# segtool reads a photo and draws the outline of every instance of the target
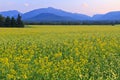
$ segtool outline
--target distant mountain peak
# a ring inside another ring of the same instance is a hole
[[[54,9],[56,8],[50,7],[47,8],[50,9]]]
[[[51,7],[46,8],[44,9],[52,10],[56,10],[63,11],[63,10]]]
[[[6,17],[7,16],[11,17],[15,17],[19,14],[23,14],[22,13],[16,10],[8,10],[10,11],[6,11],[0,12],[0,14]]]
[[[70,17],[76,20],[86,20],[91,17],[88,16],[83,14],[79,14],[68,12],[60,9],[52,8],[54,7],[49,7],[47,8],[42,8],[33,10],[24,14],[23,16],[23,20],[26,20],[36,16],[42,13],[49,13],[57,15],[66,17]]]
[[[4,13],[22,13],[17,10],[8,10],[10,11],[6,11],[0,12],[1,14]]]

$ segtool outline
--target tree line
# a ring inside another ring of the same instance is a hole
[[[119,24],[120,24],[120,21],[111,21],[105,20],[101,21],[103,20],[99,21],[85,20],[83,21],[56,21],[46,22],[48,21],[44,22],[25,22],[26,25],[114,25],[112,26]]]
[[[24,22],[23,24],[22,17],[21,18],[20,14],[18,14],[17,18],[6,16],[8,17],[2,17],[4,16],[0,15],[0,27],[24,27]]]

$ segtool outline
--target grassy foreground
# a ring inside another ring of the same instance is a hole
[[[10,29],[4,28],[0,28],[0,80],[120,80],[120,26],[113,26],[115,27],[109,26],[29,26],[29,28],[16,28]]]

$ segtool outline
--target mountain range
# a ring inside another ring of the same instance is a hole
[[[6,16],[15,17],[19,14],[21,14],[23,21],[30,22],[40,22],[49,21],[47,22],[52,21],[81,21],[88,20],[86,21],[90,20],[97,21],[102,21],[106,20],[111,21],[120,21],[120,11],[115,11],[109,12],[105,14],[97,14],[91,17],[87,15],[83,14],[69,12],[59,9],[57,9],[50,7],[46,8],[43,8],[37,9],[24,13],[22,13],[16,10],[6,11],[0,12],[0,14],[6,17]]]

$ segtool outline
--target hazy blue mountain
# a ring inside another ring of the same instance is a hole
[[[94,20],[103,20],[116,21],[120,20],[120,11],[112,11],[114,12],[110,12],[103,15],[104,14],[95,15],[91,18]]]
[[[101,17],[105,14],[95,14],[97,15],[92,15],[94,16],[90,19],[95,20],[99,20],[101,18],[103,18]]]
[[[49,8],[44,8],[38,9],[28,12],[24,14],[23,14],[22,18],[23,16],[23,20],[28,20],[33,17],[34,17],[42,13],[49,13],[57,15],[62,16],[70,17],[77,20],[88,20],[90,17],[86,15],[73,13],[68,12],[58,9],[53,8],[51,7],[47,7]],[[47,16],[46,15],[46,17],[47,17]]]
[[[6,17],[6,16],[15,17],[19,14],[23,15],[22,16],[22,19],[25,21],[34,21],[34,22],[38,21],[36,22],[41,21],[53,21],[57,20],[55,21],[61,21],[59,20],[64,21],[69,21],[73,20],[71,21],[87,20],[87,21],[92,20],[97,21],[101,20],[100,21],[104,20],[113,21],[120,21],[120,11],[114,11],[104,14],[97,14],[92,17],[82,14],[74,13],[69,12],[61,10],[62,9],[57,9],[50,7],[46,8],[37,9],[27,12],[23,14],[16,10],[15,10],[0,12],[0,14]]]
[[[42,13],[34,17],[28,19],[27,21],[32,22],[46,22],[59,21],[73,21],[74,20],[75,21],[73,18],[61,16],[55,14],[49,13]]]
[[[5,17],[9,16],[10,17],[15,17],[19,14],[23,14],[16,10],[12,10],[10,11],[6,11],[0,12],[0,14],[4,16]]]
[[[111,21],[116,20],[120,20],[120,11],[113,11],[115,12],[110,12],[104,15],[99,19],[101,20],[113,20]]]

